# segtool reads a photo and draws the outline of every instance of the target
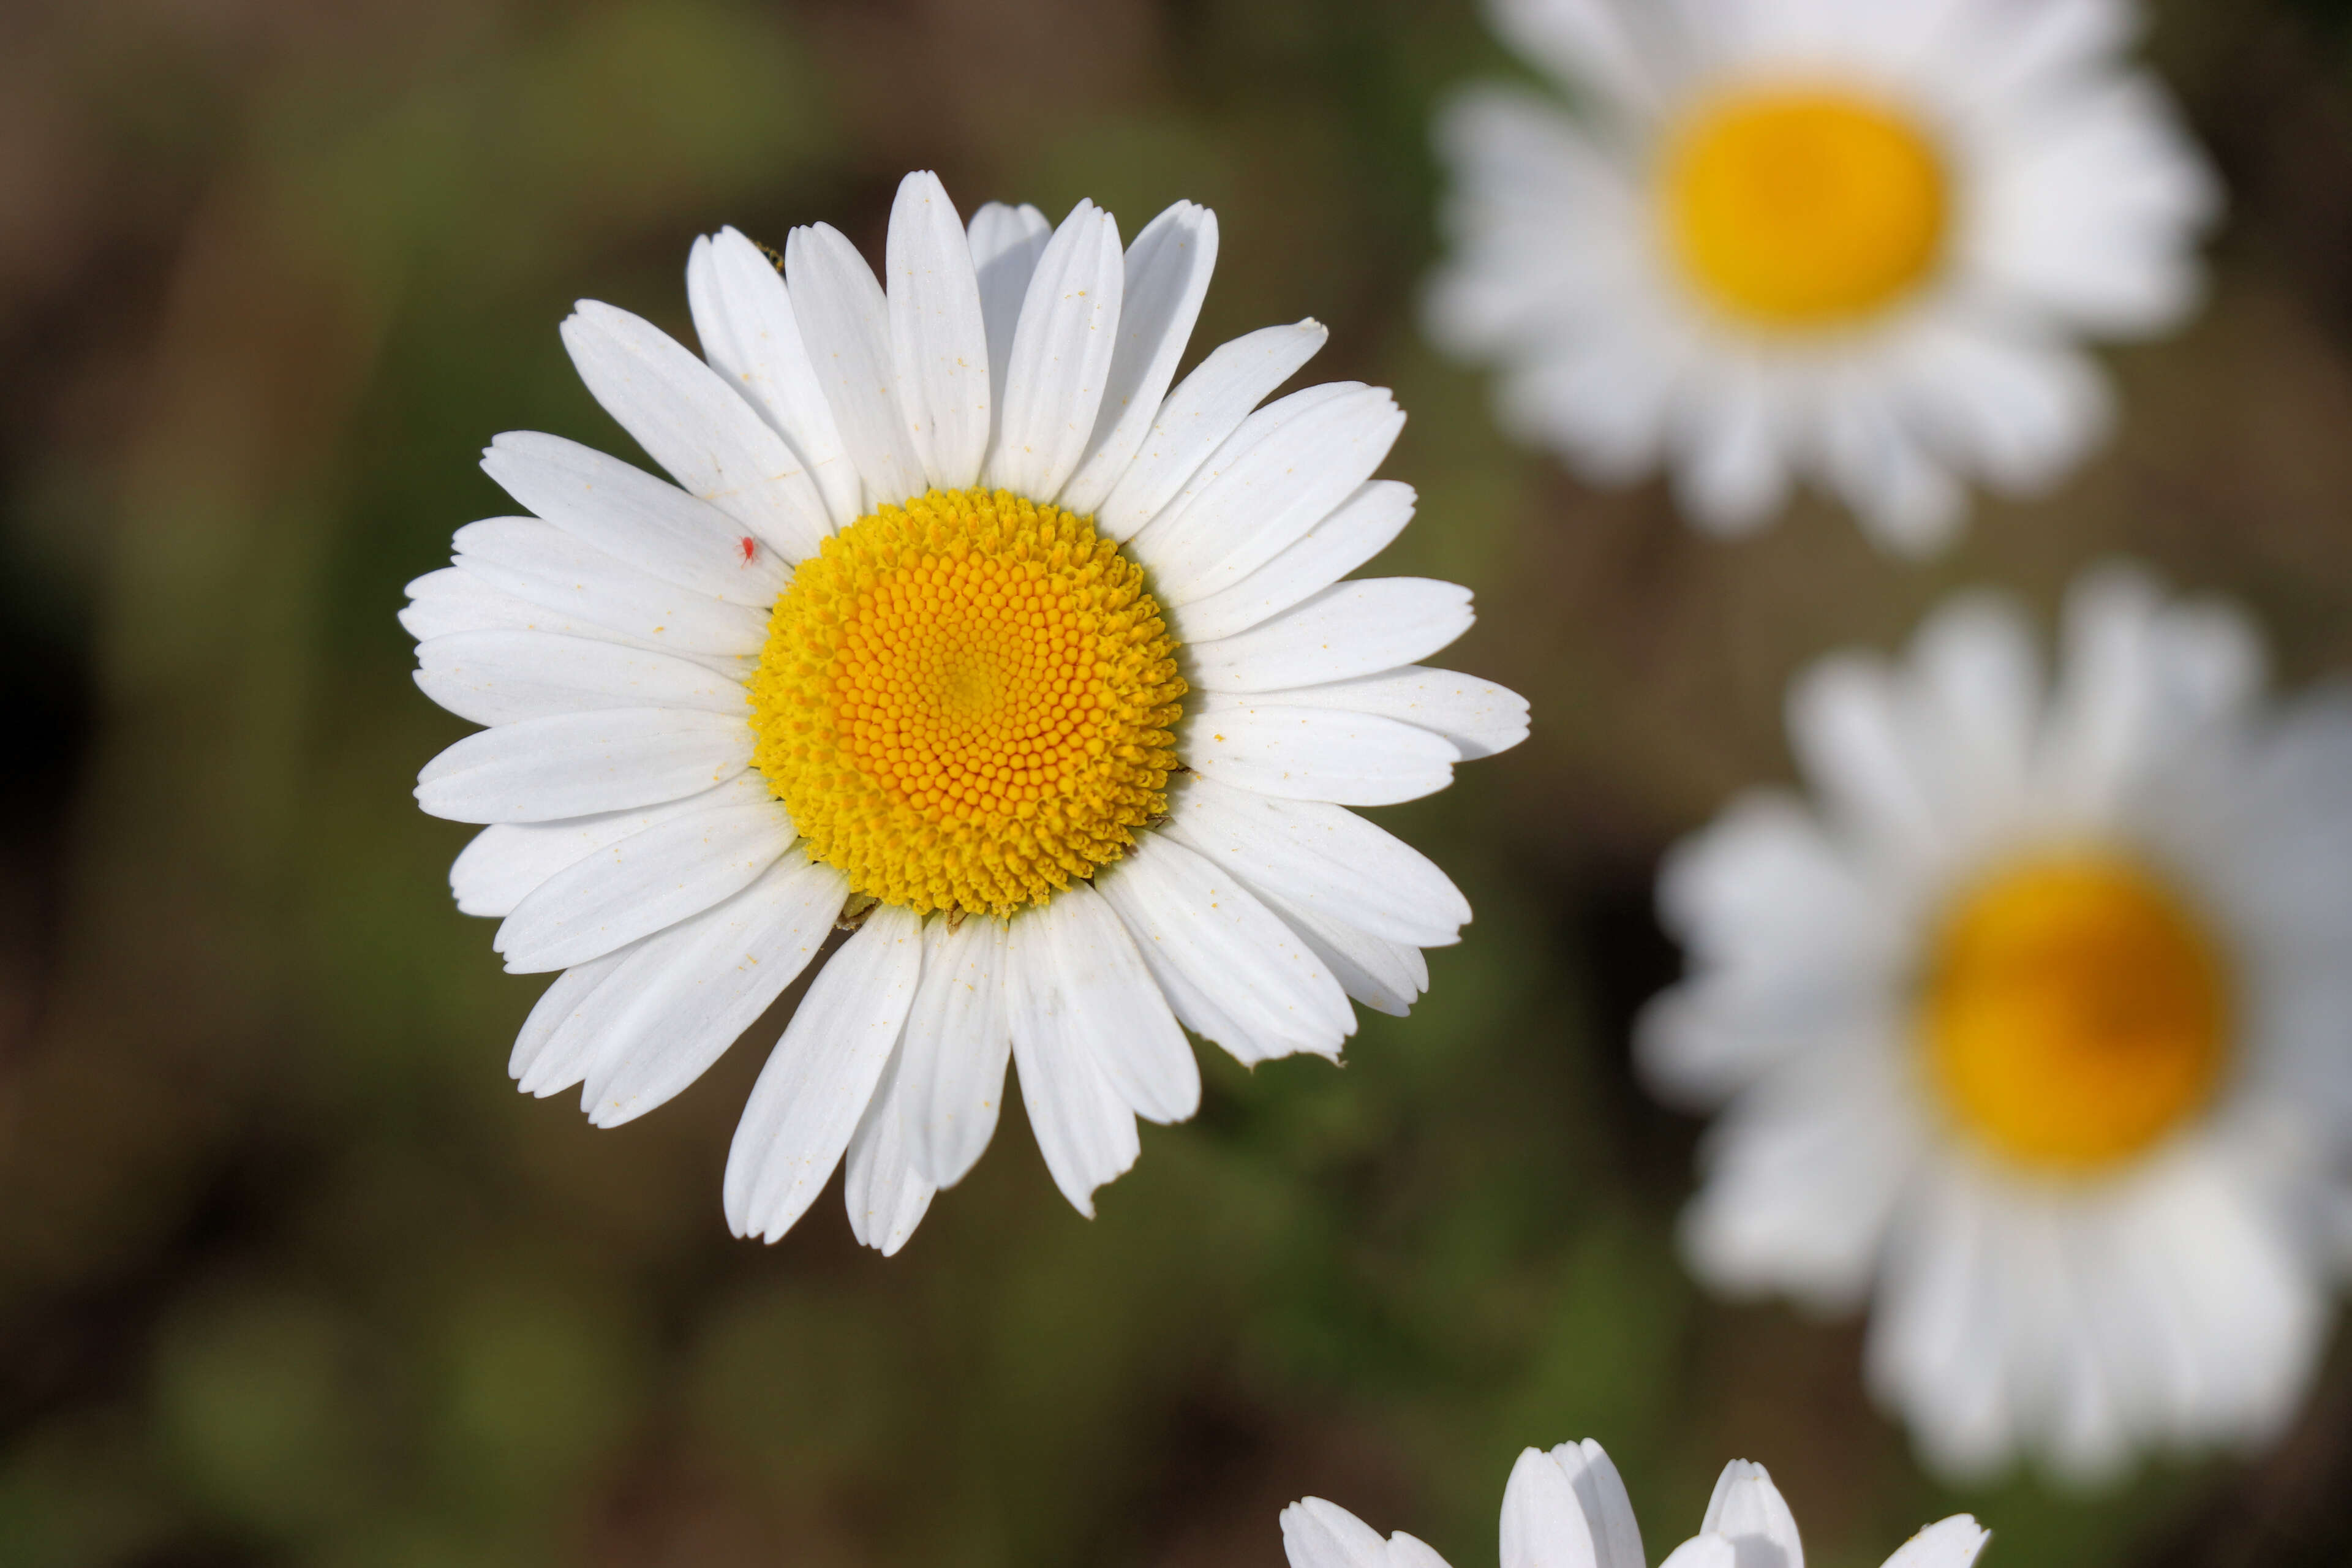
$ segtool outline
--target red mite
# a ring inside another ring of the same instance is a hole
[[[752,536],[743,536],[739,542],[741,557],[741,565],[748,566],[754,562],[756,552],[756,542]]]

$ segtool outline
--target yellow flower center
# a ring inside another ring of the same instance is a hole
[[[1772,329],[1809,329],[1852,321],[1881,310],[1916,286],[1938,262],[1948,223],[1948,179],[1934,147],[1915,125],[1871,102],[1835,91],[1780,90],[1736,94],[1708,102],[1670,140],[1662,170],[1664,215],[1671,247],[1698,289],[1727,313]]]
[[[1175,646],[1138,567],[1085,518],[1001,491],[935,490],[859,519],[800,565],[774,608],[759,668],[751,681],[756,764],[790,812],[812,858],[840,868],[855,891],[914,910],[1003,914],[1045,900],[1132,847],[1136,831],[1162,812],[1183,683],[1176,672]]]
[[[2138,868],[2113,856],[2083,854],[2027,861],[1992,877],[1956,900],[1933,947],[1919,1009],[1931,1074],[1958,1121],[1994,1151],[2024,1166],[2082,1174],[2128,1159],[2147,1148],[2208,1104],[2227,1062],[2231,980],[2218,943],[2173,894]]]

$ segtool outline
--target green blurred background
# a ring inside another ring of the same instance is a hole
[[[2050,500],[1986,507],[1958,552],[1927,570],[1880,560],[1825,506],[1736,546],[1685,532],[1657,486],[1600,496],[1495,436],[1478,376],[1436,361],[1414,332],[1415,289],[1433,250],[1426,110],[1450,82],[1512,68],[1460,0],[829,0],[767,8],[730,0],[14,0],[0,8],[0,677],[18,753],[0,794],[0,1564],[1279,1564],[1278,1508],[1310,1492],[1428,1539],[1462,1568],[1492,1563],[1501,1486],[1520,1447],[1596,1436],[1625,1470],[1654,1559],[1696,1528],[1715,1470],[1735,1454],[1767,1463],[1796,1507],[1815,1568],[1868,1568],[1921,1521],[1965,1506],[1997,1529],[1991,1564],[2323,1564],[2352,1556],[2352,1355],[2269,1456],[2156,1467],[2121,1492],[2077,1500],[2025,1477],[1958,1496],[1931,1485],[1860,1392],[1856,1327],[1701,1298],[1671,1248],[1696,1128],[1647,1104],[1625,1066],[1631,1016],[1677,964],[1648,908],[1657,854],[1747,782],[1786,776],[1779,695],[1794,668],[1838,643],[1893,644],[1932,600],[1962,583],[2008,583],[2046,610],[2074,567],[2122,549],[2260,612],[2292,681],[2352,662],[2352,34],[2336,5],[2225,0],[2163,8],[2150,45],[2231,183],[2211,308],[2178,340],[2109,356],[2126,395],[2122,437]],[[1413,418],[1386,472],[1421,488],[1421,521],[1381,564],[1471,583],[1483,622],[1447,658],[1533,698],[1531,742],[1391,820],[1456,873],[1479,915],[1411,1021],[1367,1016],[1343,1071],[1309,1059],[1244,1072],[1213,1054],[1198,1121],[1146,1133],[1144,1158],[1082,1222],[1052,1190],[1020,1116],[897,1260],[857,1248],[833,1198],[773,1248],[728,1237],[718,1187],[733,1121],[792,998],[679,1102],[617,1132],[514,1092],[502,1064],[540,982],[507,977],[443,881],[466,831],[413,808],[415,769],[467,728],[417,694],[394,611],[461,522],[508,509],[474,461],[493,432],[537,427],[630,450],[574,381],[554,331],[574,296],[608,299],[687,335],[681,271],[690,237],[730,221],[767,240],[824,217],[877,255],[891,190],[909,167],[938,167],[959,200],[1102,201],[1129,231],[1178,196],[1219,209],[1223,257],[1197,343],[1311,312],[1334,329],[1313,374],[1391,384]]]

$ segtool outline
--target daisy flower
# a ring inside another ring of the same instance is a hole
[[[428,813],[487,826],[452,868],[458,908],[503,920],[494,942],[511,973],[561,972],[520,1033],[509,1070],[534,1095],[576,1087],[595,1126],[628,1122],[691,1084],[845,926],[758,1079],[730,1151],[723,1202],[737,1235],[781,1237],[843,1162],[856,1235],[890,1253],[991,1139],[1012,1063],[1051,1175],[1078,1210],[1138,1156],[1137,1121],[1190,1117],[1201,1089],[1186,1026],[1250,1064],[1302,1051],[1335,1058],[1355,1025],[1350,999],[1402,1015],[1427,984],[1422,948],[1453,942],[1470,909],[1435,865],[1347,807],[1402,802],[1445,787],[1454,764],[1523,739],[1525,702],[1492,685],[1418,664],[1472,624],[1468,592],[1419,578],[1339,581],[1395,538],[1414,509],[1410,487],[1372,478],[1403,421],[1386,390],[1327,383],[1257,406],[1322,344],[1311,320],[1225,343],[1171,390],[1215,261],[1214,216],[1180,202],[1123,246],[1113,216],[1083,201],[1055,228],[1034,207],[983,206],[965,227],[933,174],[905,180],[890,216],[884,280],[828,226],[794,230],[779,266],[732,229],[694,245],[686,279],[700,357],[627,311],[583,301],[562,333],[587,388],[675,482],[547,434],[499,436],[483,467],[529,514],[460,529],[454,565],[410,584],[420,687],[445,708],[485,726],[425,765],[415,794]]]
[[[1508,1479],[1501,1511],[1499,1559],[1503,1568],[1646,1568],[1643,1544],[1625,1488],[1600,1444],[1590,1439],[1545,1450],[1523,1450]],[[1803,1568],[1803,1552],[1793,1516],[1762,1466],[1736,1459],[1719,1476],[1698,1532],[1665,1557],[1660,1568]],[[1280,1520],[1290,1568],[1445,1568],[1444,1560],[1421,1540],[1399,1531],[1385,1540],[1345,1509],[1310,1497],[1285,1510]],[[1953,1515],[1920,1531],[1885,1561],[1885,1568],[1970,1568],[1990,1535],[1968,1515]]]
[[[1780,1291],[1832,1311],[1873,1299],[1868,1377],[1942,1469],[1973,1476],[2029,1447],[2085,1480],[2114,1472],[2138,1446],[2257,1440],[2278,1428],[2311,1380],[2352,1212],[2352,703],[2341,693],[2274,709],[2263,702],[2263,657],[2255,629],[2223,605],[2168,601],[2145,575],[2115,566],[2082,578],[2066,604],[2061,671],[2046,688],[2021,612],[1997,596],[1961,597],[1927,622],[1902,664],[1833,656],[1791,688],[1790,737],[1813,801],[1769,790],[1742,800],[1668,857],[1660,909],[1690,953],[1689,977],[1654,1003],[1641,1024],[1642,1062],[1664,1093],[1694,1106],[1728,1105],[1703,1145],[1704,1184],[1685,1217],[1686,1257],[1703,1279],[1731,1292]]]
[[[1455,184],[1444,217],[1454,248],[1428,298],[1431,331],[1454,353],[1503,365],[1499,416],[1518,437],[1553,449],[1597,482],[1623,483],[1665,466],[1685,514],[1710,532],[1744,533],[1776,515],[1801,474],[1842,497],[1882,545],[1910,554],[1942,547],[1960,524],[1969,477],[2019,495],[2050,487],[2101,437],[2110,417],[2105,383],[2075,338],[2147,336],[2182,320],[2200,289],[2193,243],[2219,208],[2216,184],[2156,79],[2123,59],[2139,16],[2128,0],[1489,0],[1494,25],[1518,52],[1568,87],[1579,114],[1539,94],[1496,86],[1470,91],[1441,115],[1435,140]]]

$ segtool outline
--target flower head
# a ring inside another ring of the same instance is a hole
[[[2341,955],[2352,942],[2352,714],[2340,695],[2268,707],[2257,634],[2221,605],[2168,601],[2144,574],[2116,567],[2086,575],[2069,599],[2061,672],[2046,687],[2021,614],[1999,597],[1965,596],[1930,618],[1900,664],[1841,655],[1810,672],[1790,693],[1790,734],[1813,798],[1755,794],[1675,851],[1661,879],[1662,911],[1690,951],[1691,973],[1644,1017],[1642,1059],[1662,1093],[1725,1112],[1704,1145],[1705,1184],[1685,1218],[1686,1255],[1701,1278],[1731,1291],[1780,1290],[1830,1310],[1870,1301],[1869,1376],[1941,1468],[1975,1474],[2030,1447],[2085,1479],[2113,1472],[2140,1446],[2259,1438],[2291,1414],[2312,1374],[2339,1258],[2352,1116]]]
[[[1429,321],[1441,343],[1504,367],[1499,407],[1508,426],[1605,483],[1670,468],[1683,509],[1703,528],[1727,534],[1759,527],[1781,509],[1793,479],[1811,475],[1843,499],[1881,542],[1911,554],[1938,548],[1958,530],[1969,477],[2012,493],[2037,492],[2064,474],[2105,430],[2109,394],[2076,337],[2147,335],[2178,322],[2200,291],[2192,243],[2218,207],[2215,184],[2154,79],[2124,62],[2137,12],[2128,0],[1963,0],[1937,5],[1829,0],[1718,0],[1676,7],[1632,0],[1491,0],[1502,35],[1575,95],[1575,116],[1543,96],[1490,86],[1462,96],[1440,120],[1438,144],[1455,178],[1446,217],[1454,249],[1431,290]]]
[[[484,468],[530,514],[460,529],[455,564],[410,584],[421,687],[450,710],[487,725],[424,768],[416,795],[429,813],[487,826],[452,868],[459,909],[504,919],[495,943],[512,972],[561,972],[522,1028],[509,1068],[533,1094],[578,1087],[596,1125],[629,1121],[689,1085],[816,957],[837,923],[855,931],[821,969],[758,1081],[728,1163],[725,1209],[738,1234],[781,1237],[846,1156],[848,1205],[859,1238],[891,1252],[986,1146],[1013,1063],[1054,1179],[1077,1208],[1138,1155],[1136,1120],[1181,1121],[1200,1096],[1187,1026],[1251,1063],[1302,1051],[1335,1057],[1355,1024],[1350,1000],[1402,1014],[1427,984],[1421,949],[1454,941],[1469,908],[1432,863],[1347,808],[1407,800],[1445,786],[1454,763],[1517,743],[1526,704],[1496,686],[1416,664],[1469,627],[1468,594],[1416,578],[1342,582],[1410,521],[1412,490],[1372,477],[1403,421],[1385,390],[1320,384],[1259,406],[1324,341],[1314,321],[1250,333],[1174,380],[1215,260],[1214,216],[1180,202],[1123,246],[1112,216],[1083,202],[1055,228],[1032,207],[983,206],[966,226],[932,174],[904,181],[891,215],[884,280],[829,226],[794,230],[779,268],[733,230],[695,244],[686,279],[701,357],[627,311],[583,301],[562,335],[590,390],[675,482],[550,435],[499,436]]]

